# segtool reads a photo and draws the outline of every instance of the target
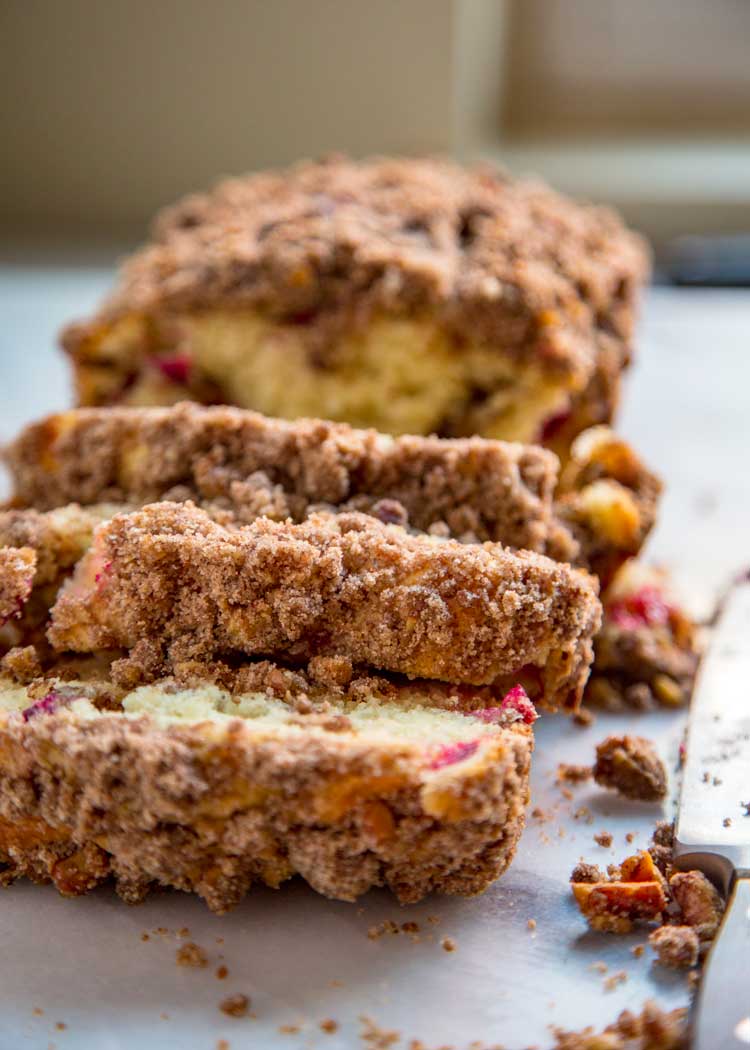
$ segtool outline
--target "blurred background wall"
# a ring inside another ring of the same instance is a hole
[[[0,0],[0,227],[8,238],[24,233],[137,238],[157,207],[186,191],[208,185],[220,176],[340,149],[358,155],[380,152],[436,152],[501,161],[517,172],[538,172],[566,191],[615,203],[660,243],[677,234],[750,229],[750,2],[731,0],[445,0]]]

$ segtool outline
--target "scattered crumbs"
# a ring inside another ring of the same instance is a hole
[[[145,942],[150,940],[150,936],[148,932],[143,932],[141,935],[141,941]]]
[[[225,980],[229,972],[227,966],[222,964],[216,969],[215,974],[216,978],[220,980]]]
[[[34,1007],[32,1011],[32,1012],[34,1016],[38,1016],[40,1017],[44,1015],[44,1011],[42,1008],[38,1007]]]
[[[331,1018],[327,1018],[319,1021],[319,1027],[324,1033],[332,1034],[336,1032],[339,1027],[338,1022]]]
[[[431,925],[439,925],[441,921],[440,917],[436,915],[429,915],[427,918],[427,922]]]
[[[562,795],[566,800],[571,801],[574,796],[572,791],[568,787],[564,787],[560,790]]]
[[[621,984],[625,983],[628,979],[627,973],[624,971],[618,971],[605,979],[604,984],[605,991],[609,992],[614,990]]]
[[[635,838],[635,834],[633,832],[629,832],[625,835],[625,839],[628,844],[632,844]]]
[[[530,931],[534,931],[537,927],[537,921],[533,918],[529,918],[527,921],[527,927]]]
[[[559,763],[557,769],[557,779],[568,783],[575,784],[581,783],[590,779],[592,775],[592,770],[591,766],[578,764],[563,763]]]
[[[548,814],[540,807],[536,807],[531,811],[531,816],[535,819],[542,821],[545,821],[549,819]]]
[[[67,1029],[67,1024],[61,1021],[55,1022],[55,1029],[58,1031],[63,1031]]]
[[[334,988],[344,988],[344,982],[339,979],[333,979],[329,981],[329,987]]]
[[[608,968],[607,964],[602,961],[598,961],[591,964],[590,969],[603,975],[607,972]]]
[[[456,942],[452,938],[448,937],[444,937],[441,941],[441,946],[445,952],[454,952],[457,947]]]
[[[578,808],[573,814],[574,820],[582,820],[588,823],[593,823],[593,816],[589,808],[585,805]]]
[[[388,1050],[400,1042],[401,1034],[397,1031],[381,1029],[373,1020],[365,1016],[361,1016],[360,1021],[362,1026],[361,1035],[362,1041],[372,1050]]]
[[[632,947],[631,951],[635,958],[640,958],[644,955],[645,949],[645,945],[641,944]]]
[[[586,727],[592,725],[596,719],[594,715],[588,708],[580,708],[572,715],[572,720],[577,726]]]
[[[281,1034],[298,1034],[300,1031],[300,1026],[296,1024],[283,1024],[278,1027],[278,1032]]]
[[[724,827],[730,827],[732,823],[732,821],[730,817],[725,817],[722,822]]]
[[[230,1046],[229,1042],[225,1039],[219,1039],[216,1045],[216,1050],[230,1050]]]
[[[399,933],[400,929],[399,925],[392,920],[388,919],[369,927],[367,933],[368,939],[373,940],[378,940],[383,936],[387,934],[395,935]]]
[[[157,934],[162,936],[166,936],[169,932],[168,928],[164,927],[157,927],[153,932]]]
[[[246,1017],[250,1002],[248,996],[241,994],[228,996],[219,1003],[219,1010],[228,1016],[238,1018]]]
[[[420,929],[419,924],[415,921],[407,921],[402,924],[401,927],[402,932],[410,934],[418,933]]]
[[[190,936],[190,930],[186,927],[181,927],[177,932],[177,936],[181,938]]]
[[[604,830],[594,834],[594,841],[600,846],[607,848],[611,846],[613,841],[613,835],[608,831]]]
[[[199,946],[192,942],[188,942],[177,949],[176,956],[177,965],[185,967],[200,968],[205,968],[208,964],[208,959],[204,950]]]

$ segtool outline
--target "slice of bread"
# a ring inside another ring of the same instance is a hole
[[[403,902],[415,901],[432,891],[472,895],[485,889],[511,862],[523,825],[532,741],[527,705],[517,690],[500,706],[464,713],[454,692],[431,685],[361,683],[357,698],[319,685],[312,694],[284,692],[285,672],[260,664],[256,691],[231,693],[208,683],[182,689],[172,680],[128,691],[96,673],[77,679],[47,677],[24,685],[9,678],[0,681],[0,882],[23,876],[54,883],[63,894],[80,894],[111,878],[126,901],[140,900],[152,887],[171,887],[199,894],[219,913],[236,904],[255,882],[275,886],[297,873],[322,894],[350,901],[373,886],[389,886]]]

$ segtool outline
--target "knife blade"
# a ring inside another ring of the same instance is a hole
[[[747,978],[750,961],[750,583],[747,579],[734,587],[726,602],[700,670],[690,710],[687,746],[675,839],[675,865],[683,870],[698,869],[707,875],[728,900],[724,918],[705,965],[693,1015],[692,1050],[735,1050],[750,1046],[750,983]]]

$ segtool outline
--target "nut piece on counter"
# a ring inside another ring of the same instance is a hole
[[[702,942],[714,938],[720,924],[724,909],[724,904],[717,890],[702,872],[695,870],[674,873],[669,880],[670,891],[681,911],[684,923],[695,928]]]
[[[649,740],[641,737],[626,735],[622,737],[610,736],[597,746],[594,779],[601,786],[615,790],[626,798],[643,801],[658,801],[665,797],[667,790],[667,777],[664,765]]]
[[[628,933],[636,921],[657,921],[667,906],[666,882],[647,851],[643,851],[625,861],[609,880],[590,882],[575,881],[577,877],[588,872],[577,867],[572,874],[572,890],[580,910],[592,928],[601,932]]]
[[[665,925],[653,931],[649,937],[649,943],[656,953],[659,963],[669,968],[676,969],[684,969],[693,967],[697,964],[700,952],[700,940],[696,929],[690,925],[669,926]]]
[[[555,1050],[687,1050],[687,1010],[679,1009],[669,1012],[663,1011],[652,1001],[647,1001],[641,1013],[636,1015],[627,1010],[622,1012],[614,1023],[597,1034],[591,1026],[579,1032],[565,1032],[559,1029],[555,1030]]]

